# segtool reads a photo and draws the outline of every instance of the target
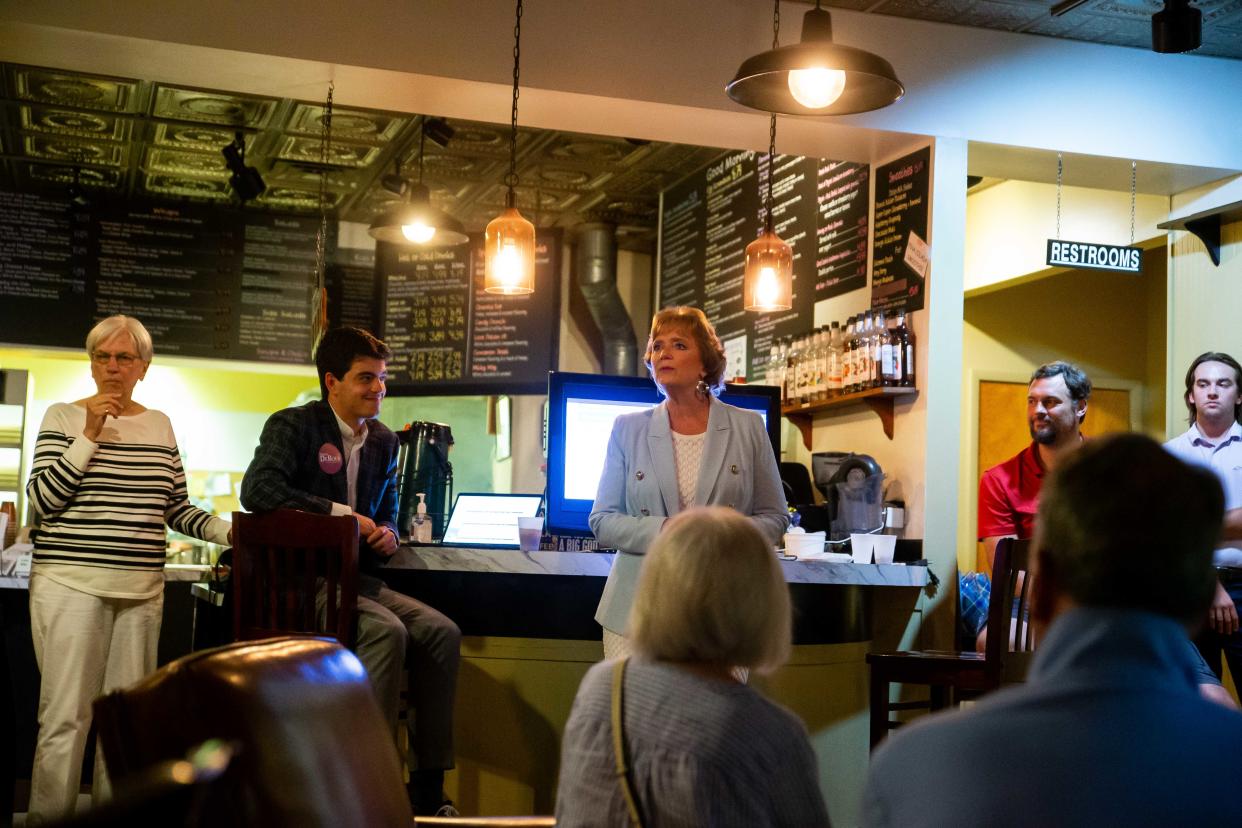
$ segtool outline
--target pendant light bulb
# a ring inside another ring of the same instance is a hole
[[[788,88],[790,93],[797,102],[808,109],[822,109],[832,105],[840,98],[845,89],[846,75],[844,71],[819,67],[788,71]]]
[[[509,207],[487,225],[485,232],[485,271],[484,290],[488,293],[507,295],[533,294],[535,287],[535,226],[523,217],[515,207]]]
[[[421,219],[417,219],[413,222],[408,224],[402,225],[401,230],[403,235],[409,242],[417,244],[426,244],[432,241],[436,233],[436,228],[428,224]]]
[[[746,247],[743,286],[744,309],[748,311],[765,312],[789,310],[792,306],[792,248],[772,230],[767,230]]]

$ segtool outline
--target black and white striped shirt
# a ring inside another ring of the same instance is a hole
[[[49,407],[39,431],[27,493],[42,519],[34,550],[35,573],[81,591],[106,597],[148,598],[162,592],[166,541],[165,524],[182,534],[218,543],[227,543],[229,524],[189,504],[184,472],[171,423],[163,413],[151,409],[135,415],[108,419],[96,442],[83,436],[86,412],[81,405],[58,403]]]

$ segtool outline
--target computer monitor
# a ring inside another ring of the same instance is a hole
[[[620,415],[653,407],[663,400],[650,378],[597,375],[550,371],[548,411],[547,525],[550,533],[567,535],[590,535],[588,520],[602,472],[613,421]],[[779,462],[780,418],[780,392],[775,386],[747,385],[727,385],[719,398],[725,403],[758,412],[764,420],[775,456]]]

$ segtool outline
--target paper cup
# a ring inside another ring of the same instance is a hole
[[[540,544],[544,520],[542,516],[535,517],[517,517],[518,525],[519,543],[521,551],[538,551]]]
[[[892,564],[894,559],[896,535],[872,535],[874,547],[874,558],[876,564]]]
[[[870,534],[865,534],[851,533],[850,537],[851,541],[851,550],[853,562],[859,564],[867,564],[871,563],[874,536]]]

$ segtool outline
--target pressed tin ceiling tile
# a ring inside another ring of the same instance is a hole
[[[185,89],[161,85],[156,85],[151,115],[158,119],[197,122],[226,126],[236,129],[262,129],[268,124],[278,103],[277,99],[215,91]]]

